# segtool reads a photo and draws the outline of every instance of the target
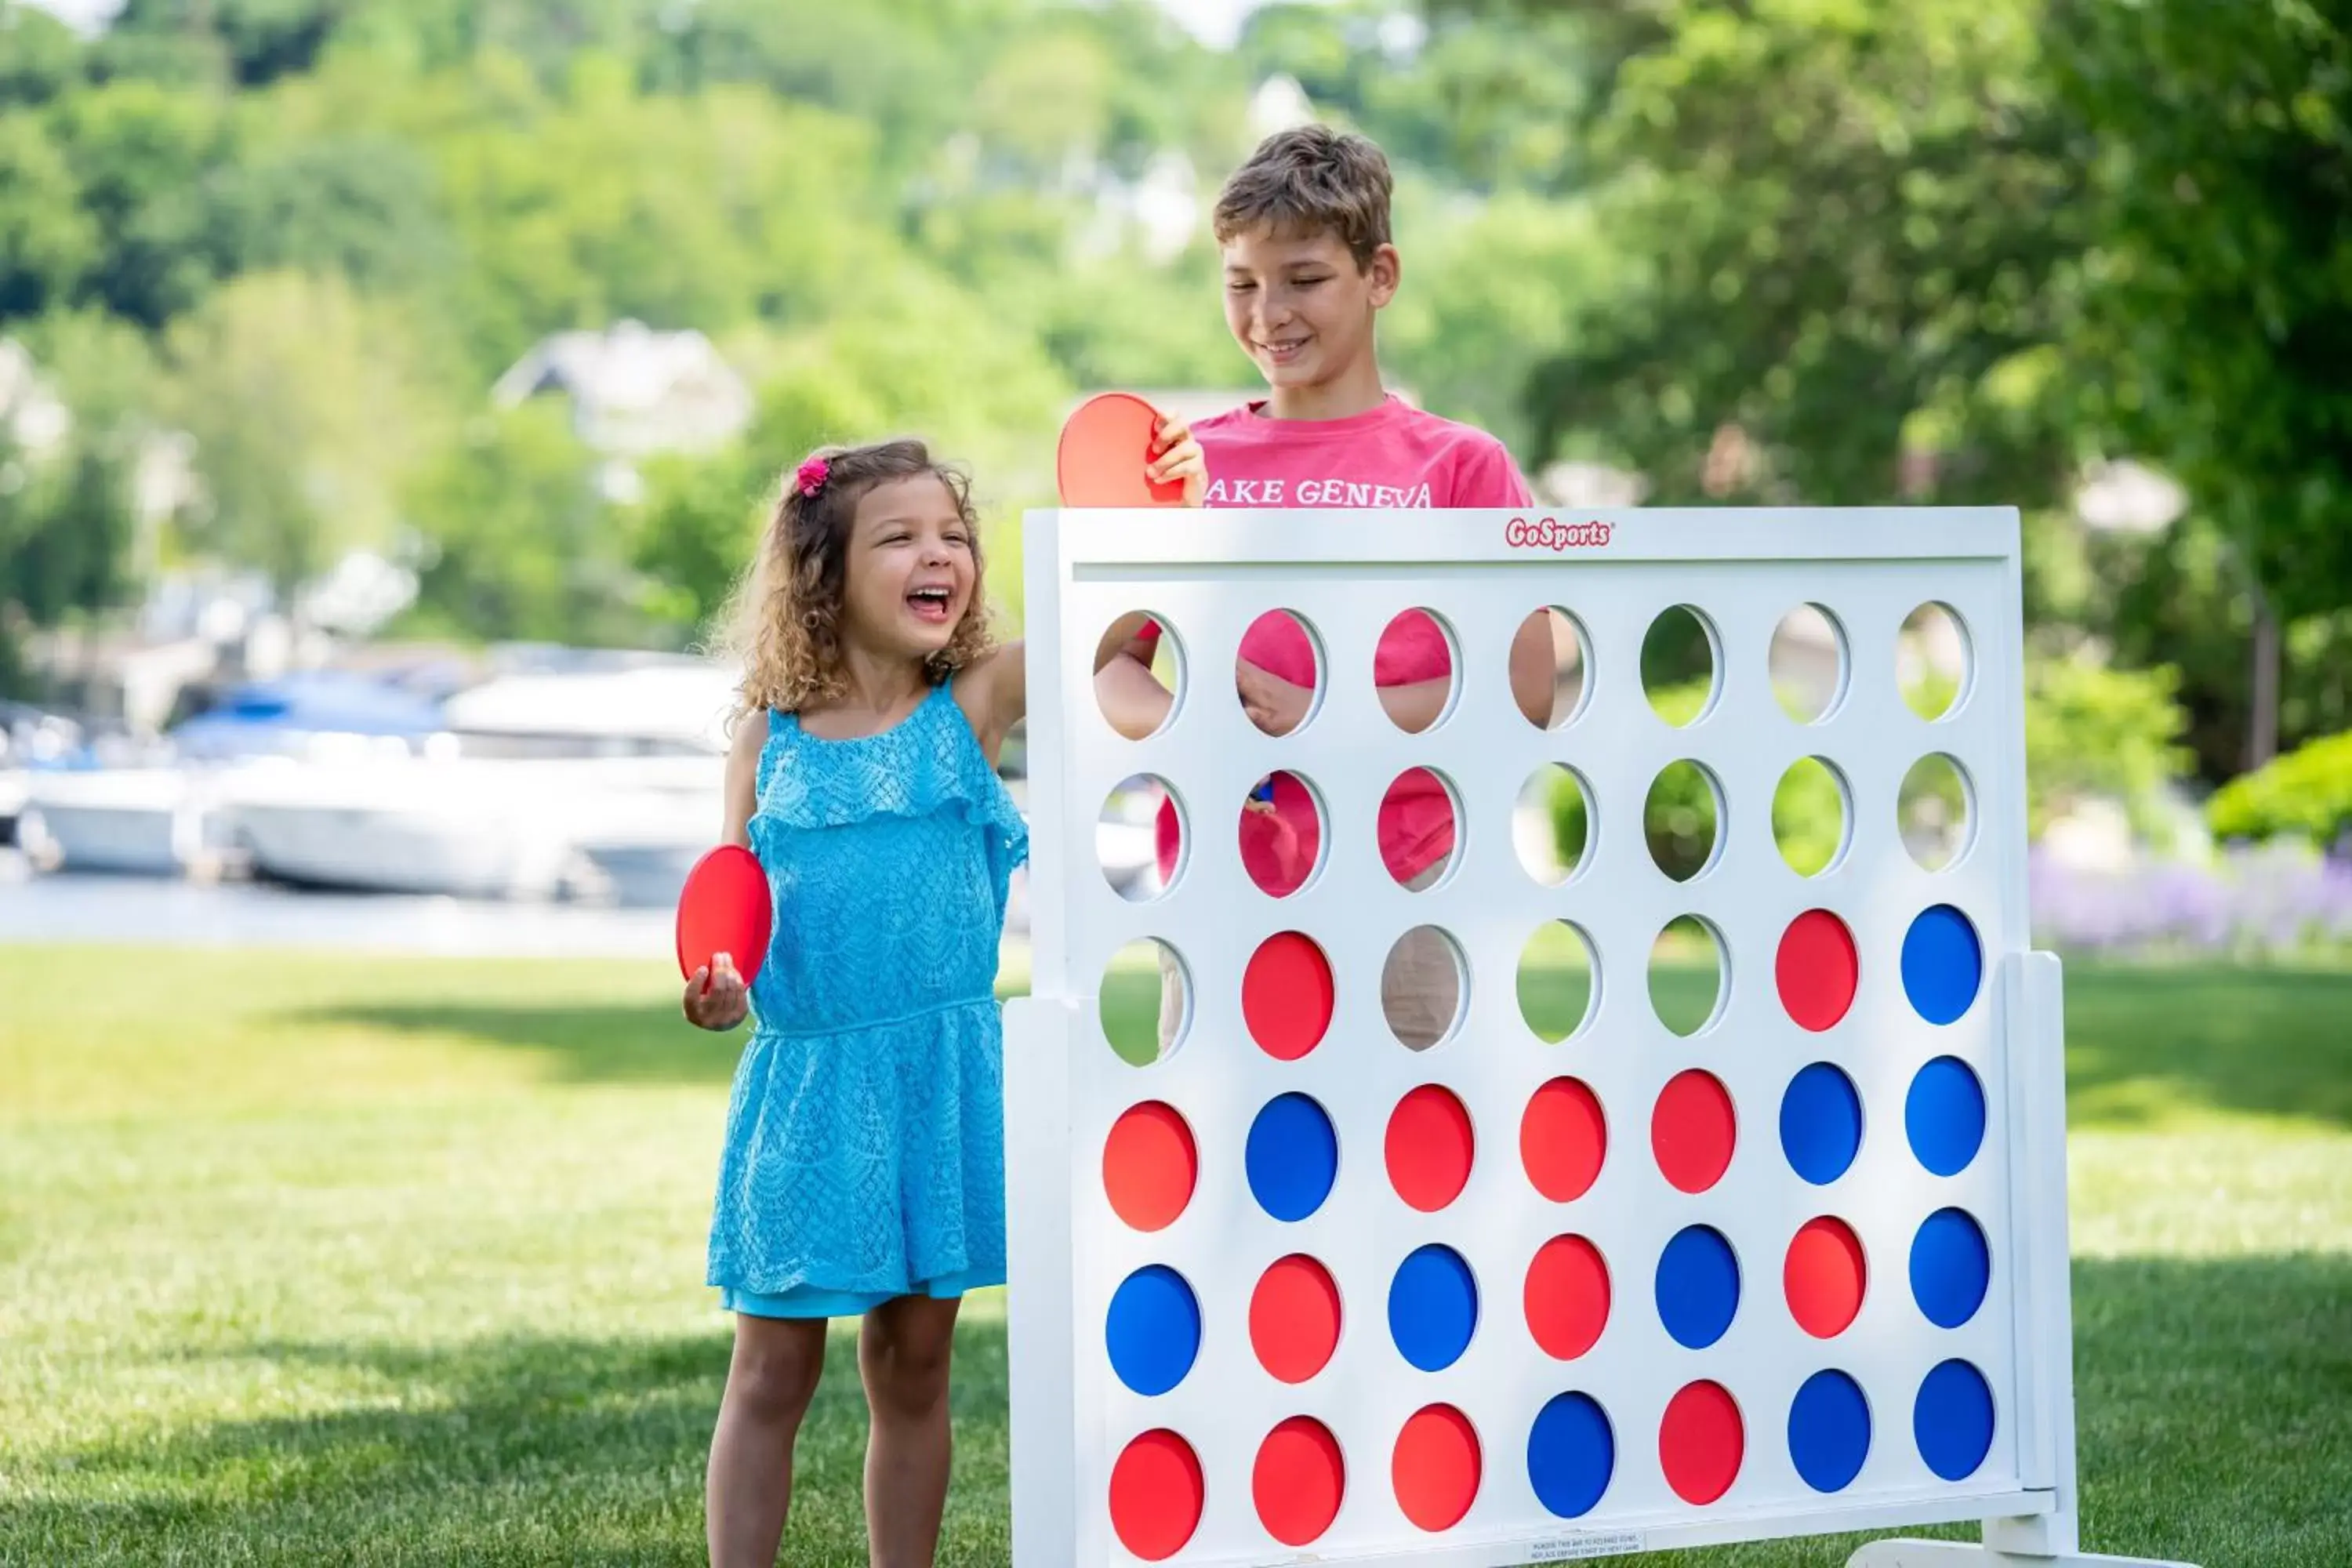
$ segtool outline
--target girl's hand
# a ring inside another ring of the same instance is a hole
[[[1186,424],[1171,417],[1160,422],[1151,450],[1157,455],[1147,468],[1147,478],[1158,484],[1179,479],[1182,485],[1181,502],[1189,508],[1202,507],[1208,478],[1204,453]]]
[[[748,1016],[748,988],[732,963],[730,955],[722,952],[715,955],[713,964],[698,969],[687,983],[683,1002],[686,1017],[697,1026],[712,1031],[726,1031],[738,1026]]]

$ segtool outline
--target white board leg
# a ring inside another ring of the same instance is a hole
[[[1935,1542],[1896,1539],[1868,1543],[1849,1557],[1846,1568],[2191,1568],[2195,1565],[2163,1560],[2070,1552],[2053,1555],[2030,1555],[2003,1551],[1986,1543],[1964,1542]]]

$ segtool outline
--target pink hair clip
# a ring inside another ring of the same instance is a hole
[[[811,458],[801,464],[796,473],[796,484],[800,493],[804,497],[814,496],[825,482],[829,472],[829,465],[826,459],[820,458]]]

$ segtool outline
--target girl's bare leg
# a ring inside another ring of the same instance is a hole
[[[774,1568],[790,1502],[793,1453],[796,1436],[822,1373],[827,1322],[824,1319],[772,1319],[738,1313],[734,1349],[710,1452],[706,1486],[708,1545],[713,1568]]]
[[[860,1367],[872,1416],[866,1467],[866,1504],[871,1568],[932,1568],[949,1482],[951,1446],[948,1395],[950,1363],[959,1300],[903,1296],[874,1310],[865,1319],[859,1347]]]

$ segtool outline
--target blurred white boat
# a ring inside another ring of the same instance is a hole
[[[306,765],[246,770],[224,810],[229,832],[260,877],[315,887],[525,900],[561,898],[644,906],[674,900],[692,861],[719,839],[727,721],[737,678],[730,669],[681,659],[630,668],[513,675],[452,696],[443,707],[444,734],[415,759],[345,767]]]
[[[373,765],[257,765],[241,771],[222,807],[226,830],[260,878],[312,887],[507,899],[585,898],[604,901],[656,902],[661,897],[659,870],[637,872],[626,889],[590,854],[598,846],[618,845],[683,866],[717,839],[724,758],[708,755],[537,758],[426,757]]]
[[[45,871],[66,870],[167,877],[209,868],[222,846],[212,831],[220,775],[216,770],[155,765],[30,773],[24,805],[16,825],[17,842],[33,864]]]

